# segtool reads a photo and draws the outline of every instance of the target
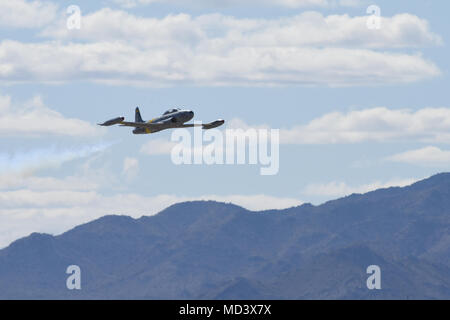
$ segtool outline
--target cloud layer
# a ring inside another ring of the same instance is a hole
[[[400,153],[387,157],[386,160],[396,162],[410,164],[425,166],[450,166],[450,151],[442,150],[440,148],[432,146],[425,147]]]
[[[14,153],[6,153],[0,152],[0,174],[19,172],[20,173],[31,173],[41,169],[60,166],[62,163],[81,158],[87,157],[95,153],[100,152],[111,146],[111,143],[100,143],[93,145],[88,145],[62,148],[50,147]]]
[[[294,8],[309,7],[323,7],[323,8],[339,6],[355,6],[360,4],[362,0],[194,0],[196,1],[190,0],[110,0],[113,2],[125,8],[132,8],[137,6],[141,6],[153,4],[167,4],[180,5],[194,7],[201,7],[212,8],[233,6],[240,5],[247,5],[252,6],[257,5]]]
[[[12,103],[11,96],[0,96],[0,137],[13,136],[28,136],[51,135],[79,137],[88,137],[101,135],[104,130],[96,127],[85,121],[78,119],[65,117],[60,113],[45,106],[41,98],[37,96],[25,103],[19,104]]]
[[[105,195],[100,192],[98,184],[92,183],[92,179],[81,176],[58,179],[49,177],[29,177],[9,174],[11,175],[0,175],[0,247],[8,245],[11,241],[27,235],[32,232],[43,232],[59,234],[75,226],[92,220],[108,214],[125,214],[137,218],[143,215],[152,215],[172,204],[184,201],[203,200],[212,200],[235,203],[252,210],[261,210],[271,208],[285,208],[301,204],[301,200],[285,197],[275,197],[262,194],[250,195],[203,195],[196,197],[166,194],[147,196],[131,193],[123,193],[111,195]]]
[[[402,14],[382,18],[382,27],[379,31],[367,28],[367,16],[353,17],[346,15],[334,15],[324,16],[317,12],[307,12],[293,16],[269,19],[241,18],[219,14],[210,14],[197,16],[181,13],[160,18],[142,17],[119,10],[104,8],[82,16],[80,30],[67,30],[65,18],[55,20],[40,32],[41,42],[26,43],[10,40],[0,41],[0,81],[10,83],[36,81],[42,82],[91,81],[112,84],[125,84],[141,86],[170,86],[182,84],[201,86],[273,86],[296,85],[342,86],[381,85],[396,83],[409,83],[438,76],[441,72],[436,65],[422,57],[420,53],[404,53],[388,50],[401,48],[406,49],[442,45],[442,38],[431,31],[427,21],[411,14]]]
[[[378,48],[416,48],[440,45],[444,42],[441,37],[431,31],[427,21],[411,14],[399,14],[392,17],[381,17],[382,28],[378,30],[367,29],[368,16],[331,15],[325,16],[320,13],[311,11],[292,16],[271,19],[239,18],[216,13],[197,16],[186,14],[172,14],[162,18],[141,17],[123,11],[104,8],[82,17],[82,29],[73,31],[66,28],[64,19],[42,31],[42,36],[60,39],[95,41],[125,41],[139,47],[175,46],[216,50],[225,50],[235,47],[335,47]]]
[[[321,183],[309,184],[303,189],[302,194],[306,196],[312,196],[327,197],[331,198],[347,196],[353,194],[360,194],[365,193],[379,189],[383,188],[396,187],[402,187],[413,184],[419,179],[396,179],[385,182],[379,181],[375,181],[371,183],[355,186],[349,186],[346,182],[340,181],[333,181],[326,183]]]
[[[47,25],[56,19],[58,9],[56,5],[47,1],[34,1],[16,0],[12,1],[8,0],[0,0],[0,27],[15,28],[38,28]]]
[[[389,109],[385,107],[381,107],[347,112],[332,112],[312,120],[308,124],[280,130],[280,136],[281,142],[287,144],[327,144],[373,142],[397,142],[414,141],[439,143],[450,143],[450,108],[425,108],[415,111],[404,109]]]

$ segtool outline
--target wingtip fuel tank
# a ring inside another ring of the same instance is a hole
[[[206,124],[203,125],[203,129],[210,129],[218,127],[224,124],[225,121],[223,119],[219,119],[210,123]]]
[[[118,118],[111,119],[107,121],[106,121],[103,123],[97,125],[104,126],[110,126],[121,123],[126,118],[122,117],[116,117]]]

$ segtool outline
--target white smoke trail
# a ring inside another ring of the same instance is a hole
[[[103,142],[93,145],[89,145],[60,149],[55,146],[53,146],[43,149],[37,149],[23,152],[11,153],[0,153],[0,174],[11,173],[30,173],[40,169],[51,167],[56,167],[65,162],[81,158],[87,157],[95,153],[103,151],[116,143],[114,142]]]

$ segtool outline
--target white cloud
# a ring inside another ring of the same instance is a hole
[[[441,37],[431,31],[427,21],[411,14],[400,14],[390,17],[381,17],[382,28],[375,31],[367,28],[367,16],[331,15],[325,16],[318,12],[305,12],[297,15],[272,19],[240,18],[218,14],[208,14],[195,17],[184,13],[158,18],[140,17],[123,11],[104,8],[82,17],[83,27],[75,32],[64,27],[65,20],[61,20],[57,26],[51,26],[42,32],[43,36],[61,39],[78,39],[90,41],[125,41],[140,47],[174,46],[195,48],[203,50],[228,50],[239,47],[344,47],[367,48],[416,48],[424,46],[442,45],[443,41]]]
[[[366,23],[367,17],[351,17],[347,15],[335,15],[325,16],[316,12],[307,12],[295,16],[272,19],[247,19],[215,14],[196,16],[185,14],[168,15],[162,18],[142,18],[123,11],[105,8],[82,17],[82,30],[67,30],[64,18],[59,23],[44,30],[41,35],[59,40],[38,43],[27,43],[5,40],[0,43],[0,81],[9,83],[37,81],[44,82],[60,82],[76,80],[83,80],[113,84],[126,84],[142,86],[167,86],[181,84],[208,86],[233,85],[270,86],[279,85],[316,85],[337,86],[378,85],[413,82],[438,76],[441,70],[418,54],[373,50],[377,48],[413,48],[442,44],[441,38],[430,31],[427,21],[410,14],[404,14],[383,18],[383,28],[376,31],[367,29]]]
[[[98,144],[58,148],[54,146],[40,149],[21,151],[14,153],[10,153],[0,152],[0,174],[11,173],[15,173],[28,174],[44,168],[57,167],[66,162],[81,158],[87,157],[91,155],[104,150],[112,145],[112,143],[96,143]]]
[[[125,84],[143,86],[165,86],[179,84],[185,84],[211,86],[234,85],[270,86],[285,85],[317,85],[340,86],[377,85],[413,82],[437,76],[441,73],[436,66],[417,55],[390,53],[383,53],[367,50],[332,48],[321,49],[303,48],[240,47],[228,51],[196,53],[190,50],[173,50],[165,48],[140,49],[121,43],[68,44],[52,43],[28,44],[12,41],[3,41],[0,45],[0,55],[6,56],[0,63],[0,82],[28,82],[33,81],[50,82],[84,80],[112,84]]]
[[[123,170],[122,172],[128,179],[132,179],[136,177],[138,173],[139,169],[139,163],[138,159],[130,157],[126,157],[124,160],[123,166]]]
[[[450,143],[450,108],[425,108],[415,111],[404,109],[397,110],[380,107],[375,108],[353,111],[347,113],[333,112],[312,120],[308,124],[280,130],[280,142],[286,144],[324,144],[347,143],[357,143],[369,141],[378,142],[390,142],[413,141]]]
[[[23,189],[34,191],[48,191],[57,190],[80,191],[90,191],[97,190],[101,184],[96,180],[90,179],[85,176],[69,176],[62,179],[45,176],[35,176],[28,173],[7,172],[0,174],[0,190],[9,191]]]
[[[24,186],[31,182],[33,187],[6,191],[0,191],[0,247],[5,246],[15,239],[25,236],[32,232],[43,232],[59,234],[75,226],[92,220],[108,214],[124,214],[137,218],[143,215],[153,215],[170,205],[183,201],[206,200],[212,200],[230,202],[240,205],[252,210],[259,210],[275,208],[284,208],[302,204],[298,199],[283,197],[276,197],[259,194],[255,195],[202,195],[197,197],[172,195],[166,194],[151,196],[144,196],[130,193],[107,196],[96,191],[97,186],[91,186],[93,190],[77,190],[77,188],[60,188],[53,190],[34,190],[35,182],[33,178],[25,182],[15,183],[16,186]],[[48,188],[61,186],[65,182],[74,181],[74,178],[66,178],[57,183],[53,177],[45,183]]]
[[[146,18],[133,15],[123,11],[105,8],[83,17],[83,28],[75,32],[63,27],[65,20],[60,21],[61,26],[53,26],[43,31],[42,35],[50,37],[87,40],[92,41],[110,41],[125,40],[144,47],[157,47],[163,45],[195,46],[199,45],[213,49],[226,49],[230,47],[247,46],[269,46],[274,47],[297,46],[312,46],[323,47],[336,46],[376,48],[386,48],[417,47],[442,44],[442,38],[430,31],[429,25],[427,21],[411,14],[399,14],[392,17],[382,17],[383,28],[375,31],[367,28],[367,16],[330,15],[326,17],[317,12],[307,12],[292,16],[273,19],[249,19],[237,18],[220,14],[210,14],[194,17],[188,14],[169,15],[163,18]]]
[[[234,129],[232,130],[240,129],[245,130],[243,131],[250,129],[265,129],[269,130],[270,128],[270,126],[266,124],[260,125],[251,125],[247,124],[244,120],[238,118],[234,118],[228,121],[227,122],[227,129]]]
[[[5,27],[31,28],[42,27],[52,22],[56,18],[58,6],[50,2],[45,1],[5,0],[0,0],[0,26]]]
[[[140,152],[148,155],[164,155],[171,154],[172,150],[177,144],[177,142],[173,142],[169,140],[159,139],[160,138],[156,139],[150,140],[149,141],[143,144],[140,150]]]
[[[37,96],[30,101],[23,104],[13,104],[10,97],[0,95],[0,137],[16,135],[25,136],[34,135],[32,136],[49,135],[74,136],[97,136],[104,132],[102,128],[98,128],[85,121],[74,118],[66,118],[60,113],[45,106],[41,98]]]
[[[390,156],[386,158],[386,160],[396,162],[412,164],[427,166],[435,166],[450,165],[450,151],[441,150],[440,148],[432,146],[422,148],[408,151]]]
[[[385,182],[377,181],[370,183],[357,186],[349,186],[346,182],[333,181],[326,183],[309,184],[303,189],[302,194],[309,196],[332,197],[341,197],[356,193],[365,193],[379,189],[383,188],[396,187],[402,187],[410,185],[417,181],[419,179],[397,179]]]
[[[25,208],[29,207],[38,208],[44,208],[45,210],[50,206],[58,208],[69,208],[91,204],[98,199],[98,195],[94,192],[90,191],[89,192],[83,191],[62,190],[42,191],[34,191],[26,189],[21,190],[7,191],[0,192],[0,204],[3,209]]]
[[[188,6],[199,7],[205,7],[209,8],[214,7],[223,7],[241,5],[257,5],[286,7],[290,8],[313,7],[325,7],[323,8],[341,6],[356,6],[361,4],[361,0],[198,0],[194,1],[190,0],[111,0],[115,3],[125,8],[133,8],[137,6],[141,6],[158,3]]]

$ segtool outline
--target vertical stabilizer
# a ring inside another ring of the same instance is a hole
[[[144,122],[141,116],[140,111],[138,107],[136,107],[135,112],[135,122]]]

